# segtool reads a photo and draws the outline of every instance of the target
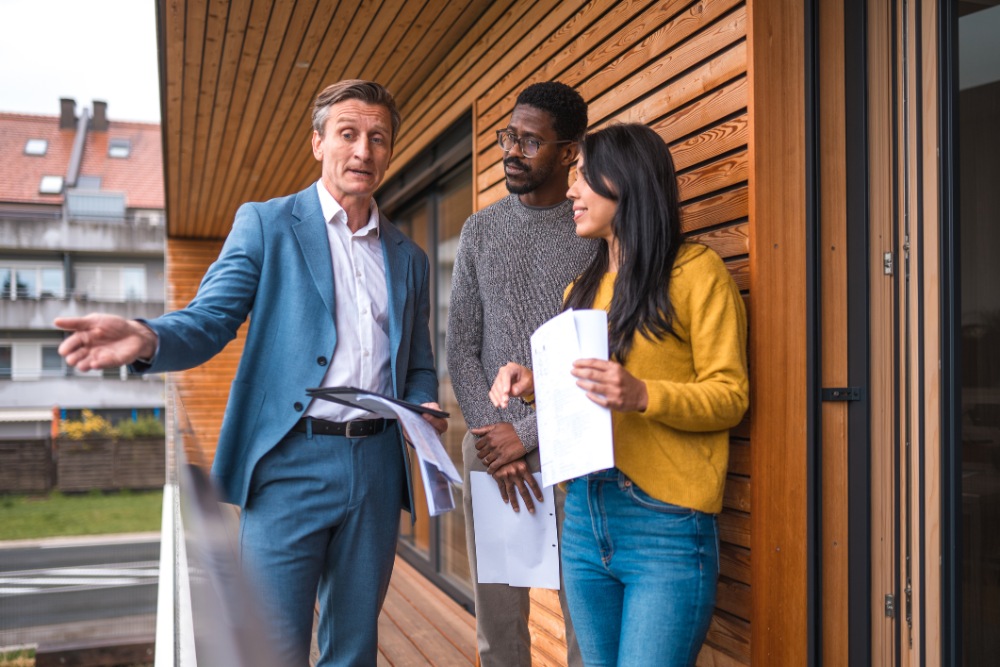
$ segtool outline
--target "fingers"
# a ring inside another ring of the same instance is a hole
[[[448,423],[446,419],[425,413],[422,415],[425,420],[429,422],[439,435],[447,431],[448,427]],[[437,402],[431,402],[429,403],[423,403],[422,406],[437,410],[441,409]]]
[[[86,319],[82,317],[59,317],[53,320],[53,324],[56,328],[72,331],[77,331],[86,328]]]

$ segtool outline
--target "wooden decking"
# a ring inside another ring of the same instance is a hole
[[[475,617],[452,600],[401,558],[397,557],[389,590],[379,621],[379,644],[378,667],[459,667],[476,663]]]

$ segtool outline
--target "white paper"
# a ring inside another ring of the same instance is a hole
[[[530,513],[521,506],[521,511],[516,513],[503,500],[496,482],[490,475],[484,472],[472,471],[471,485],[478,577],[479,583],[506,583],[512,586],[559,589],[559,557],[553,489],[543,489],[544,500],[540,502],[534,496],[535,512]],[[538,482],[540,476],[536,473],[534,477]]]
[[[532,358],[541,468],[543,485],[547,487],[569,479],[614,466],[611,411],[588,399],[585,391],[576,385],[576,379],[571,373],[573,362],[585,358],[608,359],[607,314],[604,310],[567,310],[543,324],[531,337]]]

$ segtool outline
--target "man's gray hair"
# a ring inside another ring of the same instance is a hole
[[[312,116],[313,129],[322,137],[324,134],[330,106],[340,102],[353,99],[369,104],[383,106],[388,110],[391,118],[392,132],[390,146],[394,145],[401,122],[401,117],[392,95],[384,86],[375,82],[363,80],[344,80],[327,86],[318,96],[315,101]]]

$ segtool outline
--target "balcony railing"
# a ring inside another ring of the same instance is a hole
[[[75,294],[69,297],[46,297],[11,300],[7,299],[0,299],[0,320],[4,329],[41,330],[53,330],[52,322],[56,317],[67,316],[81,316],[91,312],[102,312],[121,316],[130,319],[140,318],[147,319],[156,317],[163,314],[165,306],[164,300],[127,300],[93,299],[85,294]]]
[[[8,217],[0,215],[0,248],[23,250],[39,250],[68,252],[79,251],[102,251],[126,254],[131,253],[155,254],[163,252],[165,235],[162,214],[140,211],[129,213],[119,219],[56,219],[40,217],[32,218],[26,216]]]

